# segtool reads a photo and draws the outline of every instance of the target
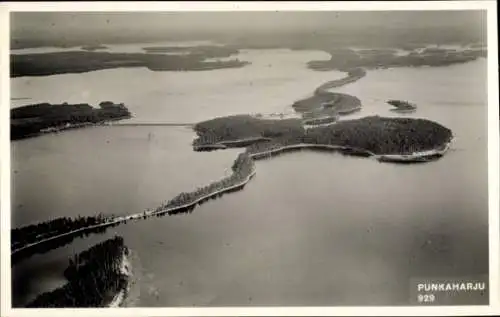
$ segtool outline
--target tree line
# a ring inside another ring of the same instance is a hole
[[[36,135],[46,129],[53,128],[58,128],[67,124],[74,125],[85,123],[99,123],[107,121],[130,118],[131,114],[127,108],[122,104],[115,104],[108,101],[100,103],[100,108],[95,108],[87,104],[54,104],[44,103],[24,106],[17,108],[11,110],[11,139],[14,140]]]
[[[183,192],[179,194],[165,204],[157,208],[156,212],[159,212],[164,209],[176,207],[191,203],[203,197],[236,185],[240,183],[250,175],[254,167],[254,162],[247,153],[240,153],[232,165],[232,174],[229,176],[203,187],[201,187],[191,192]]]
[[[304,140],[306,143],[317,144],[327,144],[345,146],[367,150],[376,154],[410,154],[414,152],[433,149],[450,141],[452,134],[450,130],[437,123],[423,119],[397,118],[385,118],[376,116],[353,120],[340,121],[332,126],[314,128],[307,130]]]
[[[122,264],[123,256],[128,255],[128,250],[124,244],[122,237],[115,236],[80,253],[69,259],[69,264],[63,275],[67,278],[68,283],[54,291],[46,292],[40,295],[27,305],[27,307],[53,308],[74,307],[102,307],[107,306],[117,293],[127,287],[128,277],[119,270]]]

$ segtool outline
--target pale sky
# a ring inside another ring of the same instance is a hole
[[[486,23],[485,18],[486,14],[479,11],[429,11],[411,12],[393,11],[371,12],[330,12],[326,11],[316,12],[236,12],[143,12],[111,13],[31,12],[19,12],[11,14],[11,31],[14,36],[37,33],[41,36],[46,35],[67,34],[71,33],[82,34],[124,32],[174,32],[185,31],[189,32],[206,31],[223,32],[256,31],[307,30],[309,29],[356,27],[364,28],[375,27],[422,27],[451,26],[467,28],[479,28]]]

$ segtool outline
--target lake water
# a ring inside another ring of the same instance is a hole
[[[104,234],[76,240],[72,244],[26,260],[14,267],[14,305],[21,305],[41,292],[52,289],[64,282],[61,275],[69,256],[113,235],[121,234],[132,251],[133,282],[126,306],[337,305],[388,305],[409,304],[409,278],[475,276],[488,274],[488,243],[486,61],[482,59],[467,64],[436,68],[405,68],[369,71],[365,79],[335,90],[359,96],[364,110],[347,118],[376,114],[394,117],[385,101],[389,99],[404,99],[417,103],[418,111],[408,116],[430,118],[452,129],[455,139],[451,151],[437,162],[415,165],[394,165],[369,159],[306,151],[291,153],[257,163],[257,174],[243,190],[203,204],[191,214],[143,220],[112,228]],[[239,150],[194,153],[190,147],[194,135],[189,129],[180,127],[96,127],[12,142],[12,226],[19,226],[55,217],[103,213],[126,214],[157,206],[181,191],[187,191],[224,176]],[[136,116],[135,122],[193,122],[227,114],[289,112],[294,100],[307,96],[323,82],[345,76],[339,72],[314,72],[305,67],[307,61],[328,58],[326,53],[281,50],[243,51],[239,58],[253,63],[243,68],[197,72],[152,72],[145,69],[120,69],[43,77],[12,78],[12,97],[28,97],[37,102],[98,102],[104,100],[124,102]],[[27,102],[19,100],[13,107]]]

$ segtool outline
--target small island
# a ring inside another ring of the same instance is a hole
[[[131,118],[131,114],[124,104],[116,104],[109,101],[99,103],[99,108],[95,108],[87,104],[55,104],[43,103],[24,106],[17,108],[11,110],[11,140],[16,140],[39,135],[43,133],[56,132],[67,129],[71,129],[113,121]]]
[[[333,124],[305,129],[299,119],[276,120],[266,119],[260,119],[246,115],[238,115],[209,120],[198,124],[193,127],[199,136],[193,143],[194,150],[201,150],[205,147],[217,146],[226,141],[246,140],[251,136],[255,141],[246,148],[252,158],[259,157],[279,149],[292,148],[316,148],[320,147],[339,150],[348,154],[358,154],[363,153],[381,160],[390,155],[391,161],[396,161],[400,158],[406,162],[412,159],[419,161],[437,157],[442,155],[453,138],[452,131],[435,122],[424,119],[402,118],[389,118],[377,116],[373,116],[350,120],[342,120]]]
[[[130,265],[128,261],[129,250],[125,245],[122,237],[117,236],[98,244],[70,258],[68,266],[64,271],[64,275],[68,282],[63,286],[52,291],[47,292],[40,295],[27,305],[28,308],[57,308],[70,307],[75,308],[82,307],[117,307],[121,305],[127,294],[130,271]]]
[[[391,111],[402,113],[413,112],[416,110],[417,106],[413,103],[407,102],[409,101],[395,100],[388,100],[387,103],[395,107],[396,108],[391,109]]]

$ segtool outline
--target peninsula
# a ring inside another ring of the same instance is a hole
[[[67,129],[72,129],[90,125],[130,118],[131,114],[124,104],[116,104],[109,101],[99,103],[99,108],[95,108],[87,104],[52,104],[46,103],[34,104],[12,109],[10,114],[11,116],[11,140],[16,140],[39,135],[43,133],[56,132]]]
[[[330,81],[320,86],[316,89],[311,97],[294,102],[292,106],[294,110],[302,114],[304,119],[312,119],[320,117],[342,115],[348,114],[357,111],[361,109],[361,101],[357,97],[346,94],[327,91],[330,89],[342,86],[356,81],[362,78],[366,75],[366,71],[360,68],[347,70],[347,76],[337,80]]]

